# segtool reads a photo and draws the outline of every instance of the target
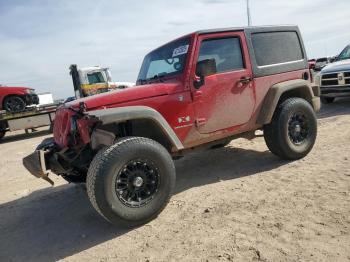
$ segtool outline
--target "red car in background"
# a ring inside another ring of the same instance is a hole
[[[5,110],[12,113],[20,112],[25,110],[27,106],[34,104],[39,104],[39,99],[37,95],[35,94],[34,89],[26,87],[15,87],[1,86],[0,84],[0,110]]]

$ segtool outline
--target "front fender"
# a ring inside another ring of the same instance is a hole
[[[0,108],[3,103],[6,97],[13,96],[13,95],[18,96],[25,96],[27,93],[25,91],[19,90],[14,90],[12,91],[11,89],[11,92],[5,92],[2,94],[0,94]]]
[[[126,106],[128,107],[111,108],[92,111],[87,112],[88,115],[95,118],[99,120],[103,125],[113,123],[119,123],[124,122],[129,120],[148,119],[154,122],[163,132],[167,137],[173,146],[178,150],[184,149],[183,145],[173,130],[168,123],[161,114],[152,108],[145,106]]]

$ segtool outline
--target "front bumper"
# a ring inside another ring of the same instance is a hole
[[[26,103],[27,105],[38,104],[39,104],[39,99],[38,95],[34,94],[27,94],[25,97]]]
[[[321,92],[321,96],[326,97],[343,97],[350,96],[350,85],[345,85],[343,86],[321,86],[320,88]]]
[[[73,178],[69,181],[76,181],[74,177],[86,174],[89,166],[91,162],[94,155],[89,147],[85,147],[70,149],[67,147],[63,148],[59,148],[52,138],[47,138],[41,142],[38,146],[36,151],[27,156],[23,158],[23,164],[26,169],[35,177],[44,179],[53,185],[53,181],[47,176],[52,173],[57,175],[72,176]]]
[[[46,160],[49,153],[49,151],[41,150],[36,150],[36,151],[29,155],[24,158],[23,159],[23,164],[26,169],[33,175],[38,178],[42,178],[47,181],[52,185],[55,183],[48,177],[49,173],[47,169]]]

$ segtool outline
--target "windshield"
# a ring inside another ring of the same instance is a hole
[[[95,72],[93,73],[89,73],[87,74],[89,83],[90,84],[105,83],[106,81],[104,79],[102,72]]]
[[[168,44],[153,51],[146,56],[141,67],[137,81],[140,85],[150,79],[161,79],[161,77],[170,75],[174,75],[182,72],[186,63],[186,59],[189,48],[190,38],[183,38]]]
[[[317,59],[316,62],[327,62],[328,59],[326,58],[319,58],[321,59]]]
[[[350,59],[350,45],[348,46],[341,52],[337,58],[338,62],[340,60]]]

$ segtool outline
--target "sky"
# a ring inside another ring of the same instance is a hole
[[[202,29],[242,26],[247,26],[246,0],[131,0],[125,1],[73,0],[0,0],[0,84],[11,86],[28,86],[36,89],[37,93],[52,92],[55,99],[64,98],[73,95],[73,87],[68,68],[70,64],[76,64],[80,67],[99,65],[111,68],[113,80],[135,82],[144,56],[148,52],[165,43],[186,34]],[[349,0],[314,0],[310,1],[300,0],[250,0],[252,25],[298,24],[300,28],[309,58],[313,58],[338,54],[350,41]]]

